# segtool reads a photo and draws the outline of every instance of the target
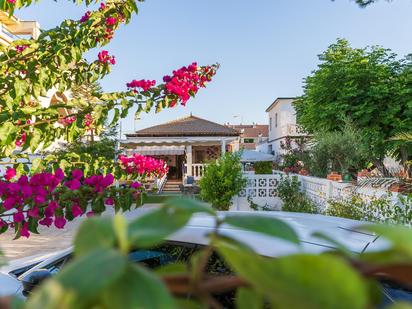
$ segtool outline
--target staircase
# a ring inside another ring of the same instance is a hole
[[[179,193],[181,192],[179,186],[180,184],[181,186],[182,182],[181,180],[167,180],[167,181],[163,188],[162,193],[166,193],[164,194],[171,193]]]

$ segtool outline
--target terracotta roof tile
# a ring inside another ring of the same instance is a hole
[[[157,137],[190,136],[238,136],[239,134],[237,131],[231,128],[191,115],[190,116],[147,128],[137,131],[134,133],[126,134],[127,137]]]

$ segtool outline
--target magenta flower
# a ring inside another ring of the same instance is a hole
[[[93,211],[90,211],[86,213],[86,216],[89,217],[93,217],[95,215]]]
[[[39,221],[39,224],[45,226],[50,227],[53,222],[53,219],[51,217],[47,217]]]
[[[109,51],[104,50],[98,53],[98,58],[99,62],[104,63],[111,63],[113,66],[116,63],[115,58],[114,56],[110,56],[108,52]]]
[[[109,18],[106,18],[105,22],[107,26],[111,26],[116,24],[117,22],[117,18],[111,17],[107,17]]]
[[[58,170],[57,168],[54,174],[57,179],[61,181],[62,180],[63,180],[65,176],[64,177],[64,173],[62,169],[58,168]]]
[[[66,224],[67,221],[66,220],[64,217],[56,217],[54,223],[55,227],[59,229],[63,229]]]
[[[105,201],[105,204],[108,205],[112,206],[113,204],[114,206],[114,202],[113,198],[109,197],[111,198],[107,198]]]
[[[15,207],[17,203],[17,201],[15,197],[7,197],[4,201],[2,206],[7,210],[9,210]]]
[[[83,171],[79,169],[74,169],[72,172],[72,177],[75,179],[80,180],[83,176]]]
[[[71,209],[73,217],[77,217],[82,215],[83,213],[83,212],[81,208],[78,204],[73,204]]]
[[[25,222],[22,227],[20,234],[20,235],[24,237],[29,238],[30,234],[28,226],[28,222]]]
[[[37,206],[33,207],[34,208],[28,210],[27,215],[30,217],[37,218],[39,215],[39,208]]]
[[[142,184],[138,182],[134,182],[129,186],[132,188],[137,189],[141,187],[142,185]]]
[[[24,221],[24,216],[23,212],[19,211],[18,212],[13,214],[13,222],[15,222],[15,223]]]
[[[4,178],[9,181],[11,179],[15,177],[16,175],[16,170],[13,168],[7,168]]]
[[[91,13],[92,12],[88,11],[81,17],[80,22],[81,23],[83,23],[88,21],[91,15]]]
[[[76,179],[73,179],[65,182],[65,186],[69,188],[70,190],[75,191],[73,190],[77,190],[79,189],[81,185],[80,181]]]

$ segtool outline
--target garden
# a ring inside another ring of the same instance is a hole
[[[116,57],[103,48],[113,37],[118,29],[129,22],[138,11],[139,1],[126,0],[101,3],[97,9],[88,11],[78,20],[67,19],[53,29],[42,31],[38,40],[20,39],[0,49],[0,85],[0,154],[9,165],[0,182],[0,234],[11,230],[16,238],[32,236],[42,226],[64,229],[68,221],[86,217],[74,237],[73,257],[61,271],[38,286],[26,300],[15,298],[1,299],[1,305],[7,308],[53,309],[84,308],[255,308],[376,308],[382,305],[381,282],[392,282],[401,287],[410,287],[412,270],[412,230],[402,225],[364,224],[356,228],[385,238],[388,245],[379,251],[357,254],[327,235],[316,235],[331,245],[326,253],[306,252],[297,232],[285,221],[260,214],[246,216],[232,212],[218,213],[216,209],[228,210],[232,196],[240,192],[246,184],[241,172],[238,155],[227,154],[209,166],[205,177],[201,180],[202,196],[210,205],[192,199],[174,198],[130,221],[126,220],[122,213],[140,207],[145,190],[143,185],[148,178],[160,177],[168,171],[163,161],[140,155],[127,156],[119,154],[110,136],[110,128],[133,110],[138,114],[184,105],[212,80],[220,66],[192,63],[162,77],[162,82],[143,79],[131,80],[122,91],[106,93],[99,89],[98,81],[110,73],[111,67],[116,64]],[[182,230],[192,218],[200,215],[207,216],[213,227],[206,243],[185,263],[171,263],[152,269],[147,264],[130,262],[129,253],[135,250],[148,250],[164,243],[166,238]],[[402,140],[410,128],[406,120],[393,129],[390,119],[385,121],[385,128],[377,129],[381,124],[371,125],[364,135],[372,149],[373,164],[386,176],[381,160],[390,147],[406,167],[410,158],[404,155],[408,145]],[[227,226],[281,241],[295,248],[295,253],[273,258],[259,254],[241,241],[222,232]],[[285,210],[315,212],[313,204],[298,190],[299,184],[295,179],[285,177],[278,189],[278,194],[285,197]],[[320,101],[328,113],[321,125],[333,134],[355,134],[354,141],[361,143],[356,134],[366,119],[350,122],[336,117],[344,104],[339,101],[339,111],[332,110]],[[340,158],[339,148],[335,153],[337,160],[332,167],[348,172],[369,162],[363,151],[356,152],[356,158]],[[77,90],[71,99],[47,106],[40,105],[40,100],[50,89],[60,93]],[[30,0],[8,0],[0,2],[1,10],[11,13],[24,6],[36,5]],[[411,81],[406,59],[394,73],[403,75],[399,82]],[[402,108],[388,113],[388,117],[410,119],[410,103],[408,109]],[[316,127],[309,124],[314,115],[306,115],[300,110],[302,123],[316,136]],[[69,144],[64,150],[49,152],[48,147],[61,138]],[[97,137],[103,135],[100,141],[84,144],[79,142],[85,136]],[[298,106],[318,104],[305,94]],[[84,53],[96,51],[96,60],[89,62],[84,57]],[[110,208],[117,213],[113,218],[98,216]],[[41,152],[42,158],[32,159],[26,152]],[[411,308],[411,304],[397,303],[390,308]],[[397,102],[407,105],[405,96],[398,93]],[[368,109],[367,114],[371,123],[377,117]],[[358,0],[359,5],[367,5],[375,2]],[[258,169],[267,173],[268,167],[263,164]],[[354,126],[344,131],[337,125]],[[359,109],[352,114],[364,116]],[[378,53],[386,60],[384,50]],[[396,143],[386,143],[388,137]],[[208,271],[210,264],[216,272]],[[376,101],[383,104],[387,98]],[[318,173],[325,173],[320,167]]]

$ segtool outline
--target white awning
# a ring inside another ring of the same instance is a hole
[[[275,160],[275,156],[257,151],[250,150],[244,149],[241,153],[241,162],[250,162],[269,161],[273,161]]]
[[[185,146],[135,146],[137,147],[127,149],[127,154],[134,153],[138,153],[144,155],[183,155],[185,152]]]

